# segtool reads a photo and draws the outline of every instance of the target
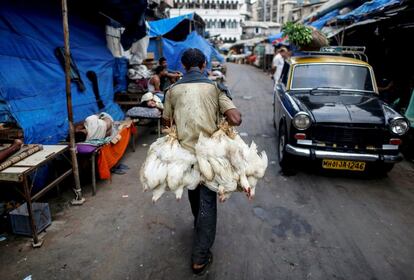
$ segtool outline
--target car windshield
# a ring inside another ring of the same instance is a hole
[[[294,70],[291,88],[292,90],[299,89],[318,89],[331,88],[343,90],[358,91],[374,91],[372,82],[371,73],[368,67],[363,66],[336,64],[311,64],[307,65],[297,65]]]

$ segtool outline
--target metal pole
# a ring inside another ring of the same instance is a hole
[[[67,2],[66,0],[62,0],[63,31],[64,35],[65,62],[65,72],[66,92],[67,106],[69,127],[70,149],[75,186],[74,190],[76,197],[72,202],[72,204],[77,205],[83,204],[85,200],[82,196],[81,185],[80,187],[79,171],[76,153],[76,149],[74,137],[73,113],[72,106],[71,88],[70,65],[70,59],[69,36],[68,17]]]

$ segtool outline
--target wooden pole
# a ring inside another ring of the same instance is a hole
[[[82,196],[81,185],[80,187],[79,171],[76,153],[76,148],[74,136],[73,114],[72,105],[71,88],[70,65],[70,59],[69,36],[68,15],[67,4],[67,0],[62,0],[63,31],[64,35],[65,62],[65,73],[66,91],[67,107],[69,127],[70,149],[75,186],[74,190],[76,197],[72,202],[72,204],[77,205],[82,204],[85,200]]]

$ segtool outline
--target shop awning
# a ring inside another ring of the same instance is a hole
[[[154,21],[149,22],[149,38],[159,37],[165,36],[172,31],[178,31],[175,33],[183,33],[174,29],[178,28],[182,28],[181,29],[185,28],[184,32],[186,35],[192,31],[190,25],[191,22],[195,22],[199,25],[204,26],[204,22],[200,16],[195,13],[191,13],[180,16]],[[189,24],[182,24],[186,22]],[[171,37],[170,35],[166,37]],[[169,38],[172,39],[174,38]]]
[[[381,11],[395,5],[401,4],[404,0],[372,0],[374,1],[370,1],[366,2],[357,8],[346,14],[337,17],[338,21],[345,20],[350,20],[359,21],[367,17],[371,14],[373,14]]]

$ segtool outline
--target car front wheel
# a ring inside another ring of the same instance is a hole
[[[288,153],[286,151],[287,139],[287,135],[285,126],[282,124],[280,127],[278,138],[278,146],[277,144],[278,150],[278,158],[279,164],[282,170],[282,172],[287,172],[291,171],[292,167],[292,156]]]

